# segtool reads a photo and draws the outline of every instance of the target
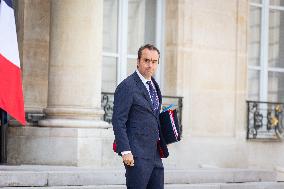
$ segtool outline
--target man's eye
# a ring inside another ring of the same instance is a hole
[[[145,62],[148,63],[150,62],[150,59],[145,59]]]

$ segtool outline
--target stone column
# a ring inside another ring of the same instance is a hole
[[[39,122],[39,127],[9,127],[8,154],[8,163],[13,164],[67,165],[78,166],[91,166],[95,168],[99,168],[114,167],[120,165],[121,159],[112,152],[111,148],[114,137],[112,129],[108,129],[111,125],[101,120],[101,117],[104,113],[101,108],[101,68],[102,56],[103,0],[50,0],[51,13],[50,23],[50,41],[48,87],[48,93],[47,108],[43,109],[47,117]]]
[[[27,125],[37,125],[37,120],[43,117],[43,109],[46,108],[47,104],[48,76],[49,50],[49,37],[50,15],[50,0],[24,0],[20,1],[15,1],[16,12],[15,13],[17,28],[19,48],[23,80],[23,82],[25,109],[27,116]],[[10,121],[10,125],[18,125],[18,123],[13,120]]]
[[[110,126],[101,120],[103,113],[101,106],[101,78],[102,46],[102,34],[103,4],[102,0],[86,0],[82,1],[78,0],[51,0],[50,52],[48,102],[47,108],[43,111],[47,114],[47,119],[39,121],[39,126],[56,127],[89,127],[104,128]]]

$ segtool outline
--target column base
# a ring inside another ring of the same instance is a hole
[[[122,168],[121,157],[112,151],[112,144],[114,137],[112,129],[81,128],[69,128],[35,127],[8,127],[8,147],[7,145],[8,152],[8,164],[24,164],[47,165],[78,166],[84,167],[85,166],[96,168]]]
[[[102,121],[101,119],[104,113],[104,111],[100,109],[96,108],[90,108],[60,107],[51,107],[53,108],[48,108],[44,109],[44,113],[45,113],[47,118],[39,121],[38,124],[39,126],[48,127],[60,127],[79,128],[109,128],[112,126],[106,122]]]
[[[90,120],[72,119],[56,118],[54,119],[48,119],[40,120],[39,122],[39,126],[46,127],[60,127],[79,128],[100,128],[104,129],[109,128],[112,126],[106,122],[98,120]]]

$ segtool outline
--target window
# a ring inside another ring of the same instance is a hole
[[[248,78],[248,97],[250,100],[254,100],[278,102],[284,102],[284,0],[251,0],[250,5],[249,41]]]
[[[118,84],[129,75],[133,73],[136,68],[137,49],[143,44],[148,43],[154,44],[162,51],[163,26],[164,2],[163,0],[104,0],[104,9],[103,32],[103,54],[102,77],[102,92],[113,92]],[[160,82],[160,72],[159,69],[156,75],[156,79]],[[159,61],[162,61],[162,56]]]

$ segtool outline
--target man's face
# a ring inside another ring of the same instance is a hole
[[[154,50],[144,49],[142,52],[142,54],[140,60],[138,58],[137,62],[138,70],[145,78],[150,80],[151,78],[155,73],[158,66],[159,60],[159,56],[158,52]]]

